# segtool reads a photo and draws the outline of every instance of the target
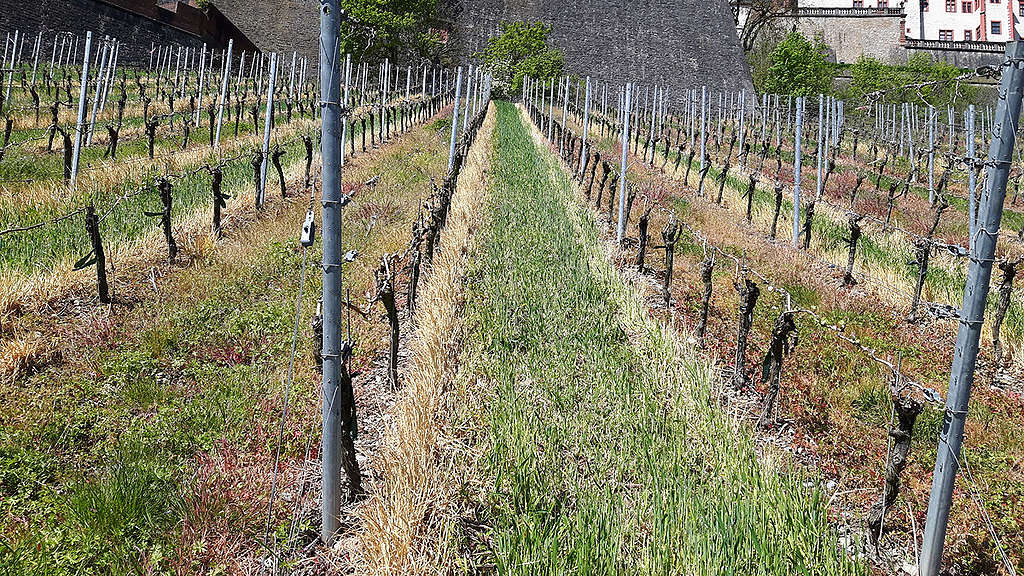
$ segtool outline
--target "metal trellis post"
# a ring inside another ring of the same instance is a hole
[[[987,166],[986,186],[979,215],[979,224],[968,272],[957,340],[954,353],[945,416],[940,435],[920,561],[920,576],[935,576],[939,570],[950,511],[951,501],[963,438],[964,427],[979,346],[997,239],[1001,221],[1016,132],[1020,116],[1024,81],[1024,42],[1007,42],[997,111]]]

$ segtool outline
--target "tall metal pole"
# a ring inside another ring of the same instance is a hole
[[[587,153],[587,141],[589,133],[589,119],[591,99],[591,88],[590,77],[586,76],[586,83],[583,122],[583,137],[581,146],[579,163],[580,169],[580,176],[583,177],[584,165],[584,159]]]
[[[929,140],[928,157],[928,184],[929,200],[933,205],[935,201],[934,174],[934,152],[935,144],[934,140],[935,114],[935,110],[933,106],[929,105],[928,110],[928,136]]]
[[[969,248],[973,250],[977,217],[976,195],[975,194],[976,186],[974,166],[975,158],[975,110],[974,105],[969,105],[965,122],[966,131],[967,131],[966,143],[968,163],[968,210],[969,232]]]
[[[796,103],[795,155],[794,168],[793,211],[793,243],[794,247],[799,247],[800,211],[800,197],[802,153],[802,140],[804,97],[798,97]]]
[[[108,52],[110,52],[109,37],[104,36],[103,43],[102,55],[99,60],[99,66],[96,79],[96,84],[92,106],[91,118],[86,136],[86,144],[88,147],[91,143],[97,116],[105,68],[108,58]]]
[[[701,86],[701,118],[700,153],[700,164],[699,168],[702,172],[705,168],[706,160],[706,139],[707,118],[706,114],[707,104],[707,86]]]
[[[343,119],[340,82],[341,74],[338,60],[340,21],[341,12],[338,0],[320,0],[320,53],[322,192],[323,255],[322,260],[323,337],[322,352],[323,365],[322,382],[322,513],[321,540],[329,544],[339,528],[342,502],[340,473],[343,466],[345,436],[349,432],[344,427],[342,377],[344,343],[342,337],[342,265],[341,126]]]
[[[822,167],[824,148],[824,137],[823,133],[824,123],[824,96],[819,93],[819,104],[816,159],[816,183],[815,200],[821,197],[822,189],[822,183],[823,167]]]
[[[271,54],[270,65],[268,77],[266,108],[264,131],[263,135],[262,158],[259,188],[257,192],[258,195],[257,208],[262,207],[265,200],[266,192],[266,178],[269,162],[269,147],[273,120],[275,83],[277,67],[277,52]]]
[[[561,156],[564,149],[564,140],[565,142],[564,131],[566,126],[567,116],[567,111],[569,103],[569,97],[568,99],[570,78],[566,75],[564,82],[564,87],[562,95],[562,119],[561,126],[563,130],[562,137],[559,138],[559,156]]]
[[[92,36],[92,32],[87,32],[85,44],[85,53],[81,77],[81,84],[75,138],[73,149],[72,164],[70,184],[72,189],[76,188],[78,171],[86,111],[86,103],[88,87],[89,68],[89,64]]]
[[[204,43],[200,59],[199,71],[197,79],[197,104],[194,118],[193,125],[197,127],[199,126],[200,116],[202,109],[203,92],[205,76],[206,56],[206,45]]]
[[[454,163],[455,150],[458,131],[459,107],[460,96],[461,94],[462,68],[460,65],[458,72],[456,83],[456,90],[454,99],[452,125],[451,129],[448,165],[447,173],[451,174]]]
[[[473,65],[469,65],[467,71],[467,82],[465,96],[465,102],[463,108],[463,115],[462,128],[464,134],[468,128],[469,113],[471,92],[470,92],[473,82],[474,76],[474,69]]]
[[[219,98],[215,140],[214,141],[214,148],[218,148],[221,132],[224,108],[228,92],[228,86],[231,73],[231,65],[233,45],[233,39],[229,39],[222,80]]]
[[[354,134],[350,135],[348,132],[348,120],[350,113],[348,109],[349,105],[349,87],[351,76],[351,54],[346,54],[345,61],[344,75],[345,75],[343,100],[342,104],[344,113],[342,127],[341,152],[341,166],[344,167],[345,163],[345,150],[349,137],[354,138]]]
[[[979,225],[968,270],[943,424],[940,434],[919,570],[920,576],[936,576],[940,567],[956,474],[958,468],[969,399],[979,347],[998,233],[1000,227],[1015,137],[1020,116],[1024,83],[1024,42],[1007,42],[997,109],[987,168],[986,186],[979,215]]]
[[[621,244],[624,236],[625,228],[625,217],[627,166],[630,128],[630,112],[632,104],[632,84],[627,82],[626,86],[625,105],[623,117],[622,144],[622,150],[620,171],[619,178],[619,210],[617,232],[617,242]]]

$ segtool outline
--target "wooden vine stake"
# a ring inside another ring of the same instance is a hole
[[[782,205],[784,185],[781,178],[777,178],[774,188],[775,198],[773,216],[770,231],[770,237],[775,240],[777,236],[777,227]]]
[[[148,217],[161,217],[161,227],[164,233],[168,246],[169,261],[173,263],[176,257],[178,250],[175,240],[172,233],[171,218],[173,200],[172,193],[172,184],[165,178],[161,178],[158,184],[158,190],[163,209],[158,212],[144,212]]]
[[[915,251],[916,259],[909,264],[918,266],[918,273],[910,309],[908,316],[908,320],[912,322],[918,318],[918,310],[924,285],[926,280],[928,266],[932,245],[929,238],[919,238],[915,243]]]
[[[761,378],[761,383],[765,390],[762,413],[758,423],[763,427],[774,422],[774,411],[781,385],[782,359],[794,349],[798,341],[798,336],[796,332],[795,312],[788,310],[788,306],[777,318],[771,334],[769,348],[762,363]]]
[[[302,137],[305,150],[305,172],[304,187],[308,190],[311,185],[311,169],[313,154],[313,145],[310,136],[307,134]]]
[[[848,221],[850,235],[847,241],[849,249],[847,265],[844,272],[843,283],[844,287],[852,287],[857,283],[853,275],[853,270],[858,243],[862,233],[860,225],[860,220],[865,216],[856,214],[850,214]]]
[[[707,328],[707,324],[713,288],[713,273],[715,262],[715,258],[714,253],[705,250],[705,257],[701,264],[700,271],[700,276],[704,287],[701,304],[701,310],[698,324],[696,330],[696,338],[699,347],[703,349],[705,345],[705,339]]]
[[[281,159],[284,155],[285,151],[281,149],[279,145],[276,145],[271,155],[271,160],[278,175],[281,194],[282,199],[283,198],[287,197],[287,190]]]
[[[734,388],[741,389],[747,386],[748,380],[746,373],[746,351],[749,333],[753,320],[753,315],[757,300],[760,294],[760,289],[756,283],[749,278],[747,269],[743,267],[739,279],[733,282],[739,296],[737,342],[735,361],[735,369],[733,377]]]
[[[263,162],[263,152],[259,149],[254,149],[253,154],[250,160],[250,164],[253,170],[255,191],[255,206],[258,210],[262,208],[261,179],[261,169]]]
[[[390,328],[390,342],[388,371],[390,383],[394,389],[398,387],[398,356],[400,335],[394,283],[395,277],[395,262],[397,255],[387,254],[382,257],[381,266],[375,271],[376,291],[373,301],[381,303],[385,309],[386,315]]]
[[[882,498],[873,505],[869,512],[867,521],[869,536],[872,544],[877,544],[882,534],[885,512],[890,509],[899,494],[900,484],[900,476],[905,468],[911,445],[912,433],[917,416],[922,412],[922,404],[913,398],[893,396],[893,409],[896,419],[896,427],[888,429],[893,442],[891,457],[887,460]]]
[[[155,134],[160,122],[158,117],[155,117],[145,122],[145,129],[148,145],[148,154],[150,159],[154,159]],[[187,147],[188,133],[188,125],[186,122],[185,127],[185,139],[182,148]]]
[[[1021,262],[1020,258],[1013,260],[1005,260],[998,264],[1002,276],[998,291],[998,301],[992,322],[992,338],[994,354],[997,364],[1002,364],[1004,360],[1004,353],[1001,339],[1000,330],[1011,300],[1014,279],[1017,271],[1016,267]]]
[[[755,191],[758,180],[757,171],[751,171],[748,180],[748,185],[744,194],[744,198],[746,202],[745,218],[749,224],[752,220],[752,208]]]
[[[86,207],[85,224],[92,248],[91,252],[77,262],[73,270],[80,270],[92,265],[96,267],[98,294],[100,302],[108,305],[111,301],[105,267],[105,256],[99,226],[99,218],[91,204]]]
[[[592,156],[593,160],[589,162],[589,176],[585,196],[587,201],[589,202],[591,198],[597,165],[601,160],[600,153],[594,152]]]
[[[666,269],[663,287],[663,296],[666,307],[670,305],[671,295],[671,286],[673,271],[675,245],[679,239],[681,234],[681,228],[675,214],[672,213],[662,232],[665,254],[665,265]]]
[[[213,199],[213,218],[211,232],[215,238],[220,238],[222,231],[221,219],[222,217],[222,209],[226,208],[226,201],[230,196],[222,193],[222,188],[223,172],[221,166],[216,166],[210,169],[211,179],[211,187]]]
[[[638,222],[638,248],[636,260],[636,264],[638,269],[643,272],[644,268],[646,251],[649,237],[648,230],[650,220],[650,216],[653,206],[648,204],[647,208],[641,215]]]

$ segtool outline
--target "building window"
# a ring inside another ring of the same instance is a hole
[[[929,4],[928,0],[921,0],[921,10],[925,12],[929,11]],[[879,3],[879,7],[882,7],[883,2],[880,0]],[[886,0],[886,4],[887,6],[887,2]]]
[[[993,35],[998,35],[1002,34],[1001,27],[1001,21],[992,21],[991,24],[990,33]]]
[[[878,0],[877,7],[879,9],[884,9],[888,8],[888,0]]]
[[[966,13],[973,13],[973,0],[967,0],[962,2],[961,7],[961,12]]]
[[[1023,2],[1019,4],[1019,12],[1020,16],[1024,17],[1024,2]]]
[[[969,30],[964,30],[964,41],[968,41],[968,42],[973,40],[973,31]]]
[[[953,41],[953,30],[939,30],[938,39],[941,41]]]
[[[863,0],[853,0],[853,8],[863,8],[864,4]]]
[[[1000,3],[1000,0],[990,0],[990,2],[996,4]]]
[[[946,8],[946,12],[951,12],[955,13],[956,11],[956,0],[946,0],[945,6]]]

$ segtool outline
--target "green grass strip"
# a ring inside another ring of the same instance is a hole
[[[860,574],[865,570],[841,552],[828,525],[820,492],[802,478],[780,474],[760,463],[748,434],[735,432],[709,392],[710,372],[683,350],[675,339],[649,320],[637,295],[625,286],[600,250],[597,226],[573,200],[569,181],[552,156],[535,145],[514,106],[499,103],[492,180],[483,243],[473,267],[467,305],[470,326],[469,361],[491,398],[483,409],[484,477],[489,479],[485,518],[491,528],[489,542],[498,574],[823,574]]]

